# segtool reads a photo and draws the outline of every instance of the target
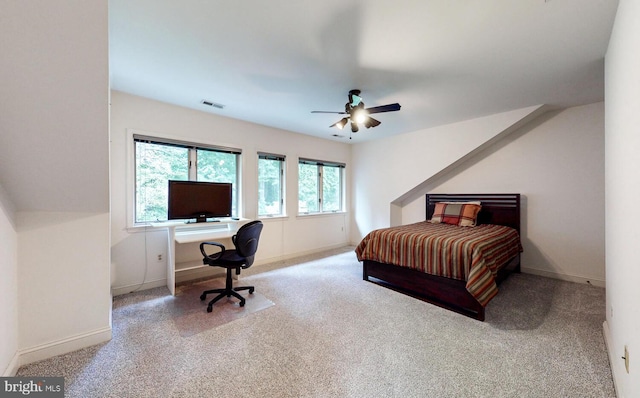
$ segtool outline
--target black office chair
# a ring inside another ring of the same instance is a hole
[[[263,227],[262,221],[257,220],[248,223],[240,227],[236,234],[232,237],[232,241],[235,246],[235,250],[227,250],[224,245],[217,242],[202,242],[200,245],[200,250],[203,256],[203,264],[227,268],[225,289],[216,289],[204,291],[200,297],[203,302],[208,294],[219,293],[215,298],[208,303],[207,312],[212,312],[212,307],[215,302],[226,296],[227,297],[233,296],[239,299],[241,308],[245,305],[245,299],[236,291],[249,290],[249,294],[253,294],[254,286],[232,287],[232,276],[231,272],[235,269],[237,275],[241,274],[239,270],[248,268],[253,264],[258,245],[259,238]],[[211,245],[216,246],[222,250],[212,254],[207,254],[204,248],[205,245]]]

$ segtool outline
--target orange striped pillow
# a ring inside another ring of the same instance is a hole
[[[437,202],[435,206],[434,212],[430,222],[435,223],[444,223],[461,226],[476,226],[477,216],[481,208],[480,202]]]

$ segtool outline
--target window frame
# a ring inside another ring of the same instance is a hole
[[[256,194],[257,192],[256,213],[258,218],[271,218],[286,217],[286,178],[285,174],[286,166],[286,156],[267,152],[257,152],[257,178],[256,176],[257,185]],[[274,160],[279,161],[280,195],[280,212],[276,214],[260,214],[260,160]]]
[[[233,215],[235,217],[241,217],[242,211],[242,185],[241,181],[242,157],[242,149],[204,143],[177,139],[163,135],[154,133],[142,133],[138,131],[127,129],[128,155],[127,154],[128,165],[128,173],[127,190],[129,191],[128,198],[127,211],[128,225],[131,227],[146,226],[157,221],[136,221],[136,194],[137,186],[136,171],[137,167],[136,158],[136,142],[145,142],[155,144],[182,147],[188,149],[188,181],[197,181],[197,150],[203,150],[234,154],[236,157],[236,165],[235,169],[236,177],[236,183],[234,199],[234,207],[236,211]],[[158,222],[166,222],[166,220]]]
[[[298,162],[298,175],[297,196],[298,200],[297,213],[300,216],[325,215],[332,214],[345,213],[346,193],[345,194],[346,185],[345,181],[346,177],[346,164],[340,162],[319,160],[299,157]],[[314,165],[317,167],[318,201],[318,211],[310,211],[304,212],[300,211],[300,174],[299,172],[301,164],[310,165]],[[339,210],[324,210],[324,167],[334,167],[339,169]]]

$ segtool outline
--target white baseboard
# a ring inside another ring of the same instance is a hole
[[[150,281],[140,284],[136,284],[128,285],[117,287],[112,287],[111,290],[112,296],[115,296],[130,293],[134,291],[141,290],[146,290],[167,285],[166,279],[162,279],[158,280]]]
[[[20,361],[19,354],[16,352],[9,364],[5,370],[2,377],[14,377],[17,372],[19,368]]]
[[[112,336],[112,332],[111,327],[106,327],[98,330],[52,342],[21,350],[18,352],[19,358],[19,366],[50,358],[109,341]]]
[[[613,381],[614,387],[616,393],[616,397],[620,398],[624,398],[619,392],[619,388],[618,379],[617,375],[621,373],[618,372],[624,372],[623,366],[621,361],[617,360],[617,356],[613,351],[613,345],[607,321],[605,320],[603,323],[603,332],[605,344],[608,355],[610,365],[612,372]]]
[[[298,252],[288,254],[264,259],[257,259],[252,267],[252,271],[247,272],[247,275],[256,272],[260,272],[259,266],[276,262],[289,260],[299,257],[321,253],[325,251],[351,246],[347,243],[342,243],[321,248]],[[217,270],[216,267],[208,267],[204,267],[182,271],[176,274],[176,283],[209,278],[224,277],[226,272]],[[165,278],[159,280],[151,281],[140,284],[134,284],[111,288],[112,295],[116,296],[130,293],[134,291],[151,289],[157,287],[166,286],[167,282]]]
[[[535,269],[533,268],[521,267],[521,272],[556,279],[585,284],[590,284],[599,287],[606,287],[606,282],[603,280],[595,278],[589,278],[572,275],[565,274],[561,274],[553,272]]]
[[[321,253],[326,251],[345,247],[350,246],[348,243],[342,243],[333,245],[321,248],[304,251],[287,254],[285,255],[272,257],[264,259],[257,259],[253,266],[258,266],[275,262],[288,260],[293,259],[299,257]]]

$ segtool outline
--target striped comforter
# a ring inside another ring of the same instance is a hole
[[[474,227],[463,227],[447,224],[433,224],[427,221],[412,224],[376,230],[369,233],[356,248],[356,254],[359,261],[368,260],[411,268],[430,274],[466,281],[466,289],[484,306],[499,292],[494,278],[498,270],[507,264],[509,260],[522,251],[519,236],[516,230],[505,226],[485,224]]]

